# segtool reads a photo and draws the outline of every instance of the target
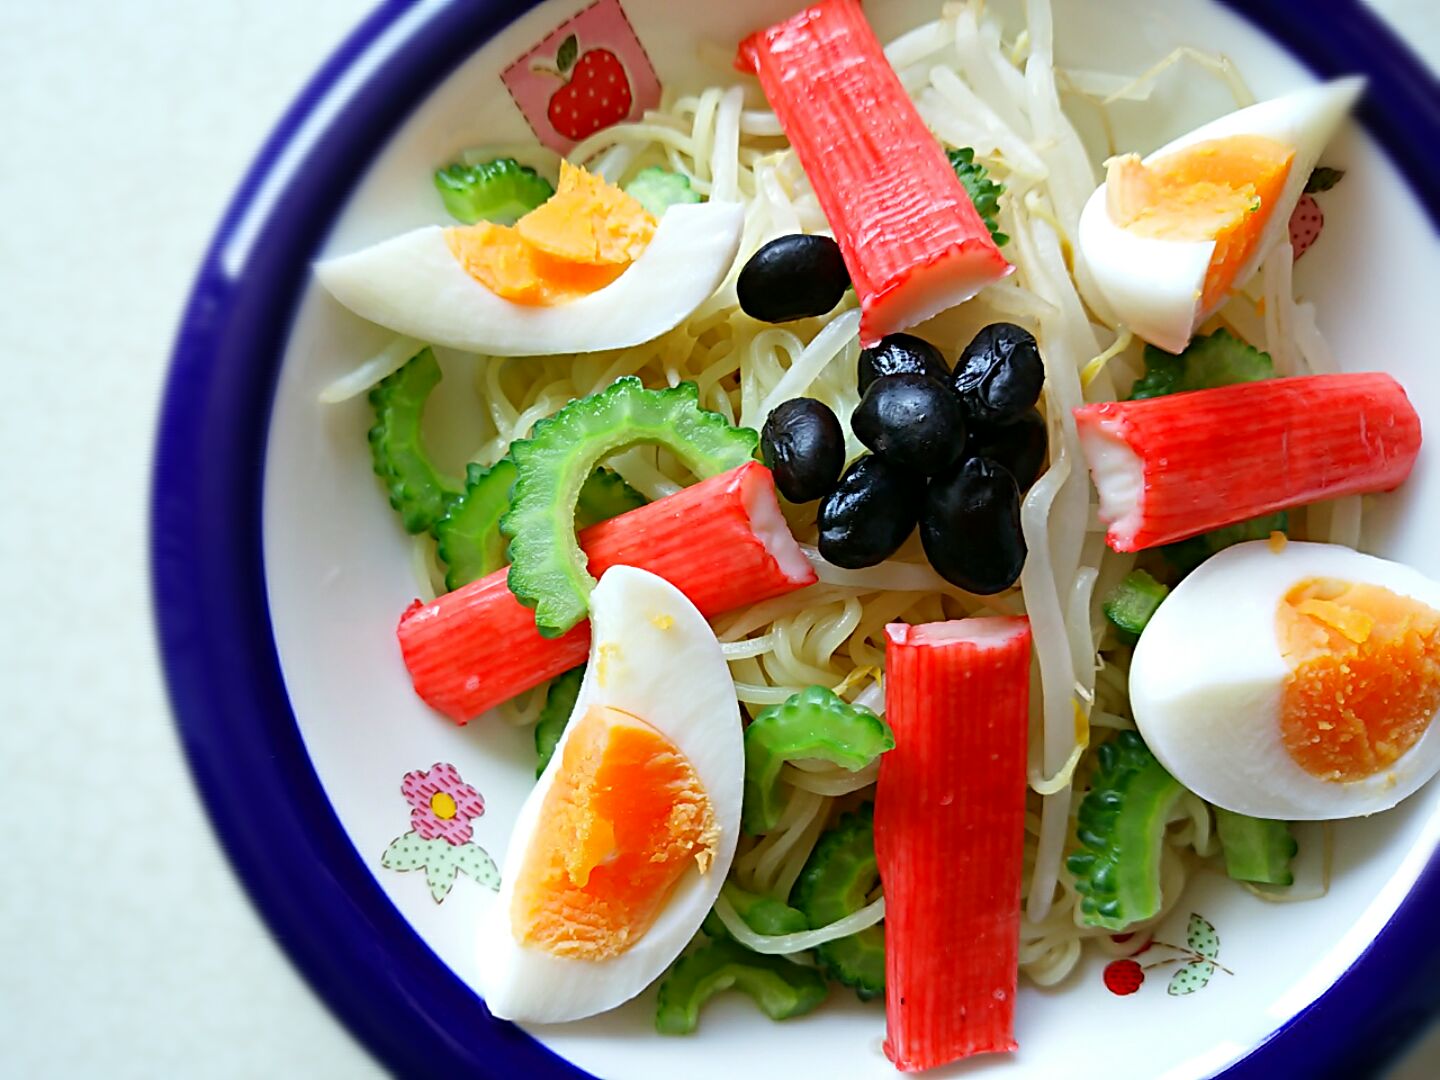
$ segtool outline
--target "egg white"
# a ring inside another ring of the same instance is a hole
[[[518,356],[586,352],[633,346],[654,339],[680,323],[717,289],[736,258],[743,222],[743,208],[739,203],[708,202],[671,206],[660,219],[654,235],[639,258],[608,286],[569,303],[552,306],[522,305],[500,297],[470,276],[453,256],[441,226],[422,227],[355,252],[321,261],[315,267],[318,280],[338,301],[363,318],[427,343],[498,356]]]
[[[1214,240],[1183,242],[1138,236],[1114,223],[1107,210],[1107,185],[1103,182],[1084,206],[1078,228],[1078,252],[1115,315],[1143,339],[1174,353],[1182,351],[1198,326],[1225,300],[1203,309],[1200,303],[1204,282],[1215,246]],[[1216,119],[1168,143],[1145,158],[1147,164],[1198,142],[1240,135],[1265,136],[1296,149],[1285,185],[1252,255],[1235,276],[1233,287],[1243,286],[1287,232],[1289,219],[1323,150],[1363,89],[1364,79],[1348,77],[1265,101]]]
[[[1388,809],[1418,789],[1440,769],[1440,734],[1433,723],[1402,758],[1374,776],[1351,782],[1325,781],[1301,769],[1284,747],[1279,722],[1284,684],[1290,672],[1276,635],[1276,613],[1285,593],[1303,580],[1320,577],[1377,585],[1440,610],[1440,585],[1408,567],[1336,545],[1290,542],[1277,554],[1264,540],[1227,548],[1201,565],[1165,599],[1139,638],[1130,669],[1130,700],[1136,723],[1149,748],[1174,777],[1205,800],[1240,814],[1287,820],[1318,820],[1357,816]]]
[[[501,1018],[541,1023],[569,1021],[600,1013],[624,1003],[655,980],[693,937],[711,907],[730,868],[739,834],[744,762],[739,704],[726,661],[708,622],[679,590],[650,572],[619,565],[605,572],[591,596],[592,651],[571,719],[581,716],[593,705],[610,706],[645,720],[672,741],[689,760],[709,796],[720,834],[715,858],[704,876],[693,865],[677,883],[663,911],[646,933],[623,954],[603,960],[568,959],[516,941],[510,917],[515,881],[534,838],[544,798],[555,782],[574,723],[567,726],[547,767],[519,812],[504,860],[501,889],[482,917],[478,939],[480,992],[491,1012]]]

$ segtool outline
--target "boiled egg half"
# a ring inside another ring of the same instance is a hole
[[[624,1003],[656,979],[695,935],[727,875],[738,839],[744,769],[741,720],[735,688],[718,642],[704,618],[678,589],[647,571],[619,565],[605,572],[591,596],[591,651],[575,707],[549,764],[520,810],[504,860],[501,889],[483,918],[479,938],[479,990],[491,1012],[502,1018],[541,1023],[566,1021],[593,1015]]]
[[[1440,705],[1440,584],[1406,566],[1330,544],[1255,541],[1230,547],[1202,564],[1165,599],[1141,635],[1133,656],[1129,687],[1135,721],[1152,752],[1179,781],[1204,799],[1229,810],[1259,817],[1294,820],[1343,818],[1385,810],[1408,796],[1440,770],[1440,736],[1432,722]]]
[[[554,196],[509,227],[483,222],[468,226],[419,228],[354,253],[322,261],[315,266],[318,280],[338,301],[362,317],[413,338],[467,351],[506,356],[587,352],[642,344],[674,328],[717,289],[735,259],[744,219],[740,203],[711,202],[671,206],[657,222],[634,198],[581,168],[562,161],[559,185]]]
[[[1143,159],[1131,152],[1107,161],[1107,177],[1084,206],[1078,229],[1079,253],[1115,315],[1143,339],[1174,353],[1182,351],[1198,326],[1223,304],[1233,289],[1244,285],[1287,232],[1289,220],[1322,151],[1362,90],[1363,80],[1351,77],[1291,93],[1223,116],[1174,140]]]

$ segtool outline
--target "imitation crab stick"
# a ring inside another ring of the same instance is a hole
[[[1140,400],[1087,405],[1074,410],[1080,439],[1100,498],[1100,518],[1108,527],[1107,543],[1116,551],[1127,552],[1172,542],[1266,513],[1341,496],[1392,490],[1410,474],[1421,444],[1420,421],[1404,391],[1392,377],[1378,372],[1265,380]]]
[[[672,582],[707,616],[786,593],[816,582],[815,573],[786,526],[777,501],[770,471],[753,461],[581,532],[578,538],[593,576],[622,563],[648,570]],[[396,634],[416,691],[432,707],[461,723],[585,661],[591,641],[587,622],[554,639],[540,636],[532,610],[521,605],[507,587],[504,568],[429,603],[415,601],[402,617]]]
[[[886,628],[886,718],[894,731],[895,747],[881,758],[875,809],[875,847],[886,903],[886,1053],[901,1071],[924,1070],[975,1054],[1014,1050],[1013,1017],[1018,975],[1019,929],[1023,853],[1031,632],[1026,617],[998,617],[919,625],[892,624]]]
[[[803,167],[838,242],[862,307],[861,342],[866,346],[970,298],[1011,271],[940,146],[924,124],[861,11],[858,0],[826,0],[749,37],[741,44],[736,66],[756,75]]]

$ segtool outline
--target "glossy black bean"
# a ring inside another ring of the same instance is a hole
[[[761,435],[761,451],[764,462],[772,470],[776,486],[784,497],[792,502],[801,503],[817,499],[834,490],[844,466],[845,456],[845,437],[841,423],[829,407],[815,399],[797,398],[782,403],[771,412],[763,427]]]
[[[1014,479],[1007,469],[985,458],[970,458],[954,471],[931,482],[920,522],[922,544],[932,566],[948,581],[974,594],[989,595],[1006,589],[1018,579],[1026,558],[1026,546],[1020,523],[1020,495]]]
[[[1034,336],[1023,328],[1009,323],[995,323],[981,330],[963,352],[955,367],[954,386],[961,399],[967,419],[993,424],[1009,422],[1035,405],[1043,388],[1044,368]]]
[[[897,333],[888,335],[875,345],[861,351],[857,367],[857,383],[859,392],[863,395],[875,379],[886,375],[909,374],[925,375],[948,384],[951,376],[949,366],[941,352],[928,342],[909,334]]]
[[[1021,492],[1027,491],[1043,470],[1048,452],[1048,432],[1045,421],[1038,409],[1031,407],[1010,423],[999,425],[973,424],[967,426],[966,457],[983,457],[994,461],[1006,468],[1013,476]]]
[[[821,502],[818,514],[820,554],[832,564],[847,568],[860,568],[876,564],[894,553],[913,531],[925,496],[925,481],[920,475],[895,467],[879,457],[868,455],[857,460],[845,473],[836,489]]]
[[[742,310],[755,319],[777,323],[826,314],[839,302],[849,284],[849,276],[838,245],[832,238],[820,235],[791,234],[773,240],[761,247],[745,264],[737,280],[738,299]]]
[[[965,428],[959,401],[949,387],[926,376],[914,373],[881,376],[870,384],[850,420],[856,437],[870,449],[892,464],[927,475],[943,471],[959,459],[964,450]]]

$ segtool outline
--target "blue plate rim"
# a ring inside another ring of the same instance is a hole
[[[429,5],[411,0],[388,0],[359,25],[316,73],[269,136],[224,215],[195,279],[177,334],[158,423],[150,505],[151,595],[168,692],[189,767],[229,860],[273,934],[322,1000],[377,1058],[399,1074],[451,1067],[478,1076],[586,1077],[519,1029],[490,1015],[481,1000],[434,955],[386,897],[342,827],[311,765],[286,693],[269,619],[261,540],[262,477],[270,411],[285,339],[312,258],[367,163],[420,100],[472,52],[541,0],[471,0],[437,6],[375,67],[315,138],[273,202],[265,202],[265,186],[325,99],[401,19]],[[1365,952],[1319,997],[1223,1073],[1227,1077],[1363,1075],[1440,1005],[1440,947],[1428,923],[1440,900],[1439,853]],[[1440,228],[1440,84],[1379,17],[1354,0],[1313,5],[1300,20],[1288,0],[1222,0],[1321,76],[1360,71],[1371,80],[1359,113]],[[262,215],[238,278],[227,273],[223,254],[248,217]]]

